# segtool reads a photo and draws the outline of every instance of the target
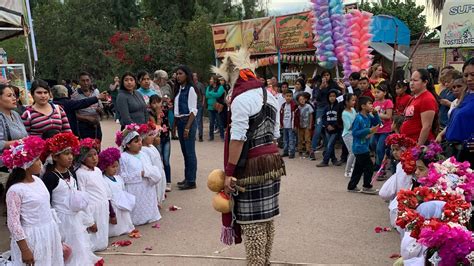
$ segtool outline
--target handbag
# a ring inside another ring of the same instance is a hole
[[[120,193],[114,193],[112,198],[112,202],[116,205],[118,209],[131,212],[133,209],[135,205],[136,201],[136,197],[132,194],[125,191],[121,191]]]
[[[69,199],[69,205],[70,209],[74,212],[84,211],[87,207],[89,202],[89,197],[87,193],[79,190],[77,189],[72,189],[68,182],[65,181],[68,187],[71,191],[71,195]],[[62,179],[60,174],[54,171],[53,172],[58,178]],[[69,171],[70,177],[71,178],[73,178],[72,174]]]
[[[223,111],[224,107],[224,105],[218,102],[216,102],[213,104],[213,108],[219,113],[221,113]]]

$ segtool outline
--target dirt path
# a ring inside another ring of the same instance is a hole
[[[392,253],[399,253],[399,236],[394,232],[376,234],[373,229],[378,226],[384,227],[389,225],[387,204],[378,197],[345,192],[348,180],[343,175],[343,167],[315,168],[316,163],[304,159],[299,158],[292,160],[286,159],[288,177],[283,177],[280,198],[281,216],[276,219],[276,232],[272,260],[293,263],[347,264],[372,265],[391,265],[394,261],[389,258]],[[173,140],[171,155],[172,178],[174,190],[169,193],[162,212],[163,219],[159,221],[160,229],[152,228],[152,224],[138,227],[143,236],[139,239],[132,239],[132,246],[109,249],[105,252],[122,252],[143,254],[148,246],[153,249],[145,253],[234,257],[241,258],[245,256],[243,245],[227,247],[219,242],[221,223],[220,215],[211,208],[212,193],[206,187],[207,176],[210,171],[223,166],[223,143],[219,141],[196,143],[198,161],[197,190],[182,191],[176,190],[176,182],[183,180],[184,164],[178,142]],[[244,261],[190,258],[139,256],[105,255],[106,265],[150,265],[159,263],[167,265],[245,265]],[[0,250],[9,249],[8,231],[5,225],[5,217],[2,217],[0,232]],[[110,120],[103,122],[104,136],[113,136],[118,126]],[[112,146],[114,140],[110,137],[104,139],[104,146]],[[170,211],[166,209],[172,205],[180,206],[182,210]],[[110,238],[110,243],[119,239],[130,239],[127,237]]]

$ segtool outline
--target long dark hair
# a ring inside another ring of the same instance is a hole
[[[391,93],[390,93],[388,85],[384,82],[382,82],[378,84],[375,88],[377,90],[381,90],[379,91],[385,92],[385,94],[384,98],[387,99],[392,99]]]
[[[462,70],[464,74],[465,69],[470,65],[473,65],[474,67],[474,57],[472,58],[471,58],[465,62],[462,69]],[[466,88],[461,97],[458,105],[460,105],[463,101],[465,97],[468,93],[469,89],[470,90],[469,86],[467,86],[467,82],[465,82],[466,84]]]
[[[143,70],[142,70],[138,72],[137,75],[137,79],[140,83],[140,81],[144,76],[148,75],[150,78],[150,75],[147,71]]]
[[[189,67],[185,65],[181,65],[177,67],[175,72],[177,72],[179,70],[183,71],[185,73],[186,77],[186,84],[182,84],[185,85],[193,85],[193,77],[192,73],[193,73]],[[175,96],[177,95],[179,91],[180,85],[183,85],[176,82],[174,90],[174,94]]]
[[[426,84],[427,89],[433,96],[438,104],[439,106],[439,98],[435,91],[434,84],[433,86],[433,81],[429,72],[425,69],[418,69],[417,72],[419,72],[422,81],[427,81],[427,86]],[[432,123],[432,127],[431,130],[434,135],[437,135],[439,128],[439,119],[438,112],[435,112],[435,115]]]
[[[39,79],[37,79],[32,82],[30,91],[32,96],[33,96],[35,91],[39,88],[43,88],[49,92],[50,93],[51,93],[51,89],[46,81]]]
[[[133,73],[131,72],[125,72],[122,76],[120,82],[120,90],[122,90],[127,91],[127,90],[124,85],[124,81],[125,77],[130,76],[134,79],[136,84],[134,85],[137,86],[138,82],[137,84],[137,79]]]
[[[18,167],[17,167],[13,169],[9,175],[8,179],[6,183],[6,192],[7,192],[9,188],[15,184],[22,182],[26,177],[26,170],[22,168]]]

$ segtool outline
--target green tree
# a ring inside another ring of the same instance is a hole
[[[426,27],[426,16],[421,14],[425,8],[424,6],[417,6],[414,0],[380,0],[377,2],[371,3],[367,2],[363,3],[359,8],[362,10],[370,12],[377,16],[382,14],[389,15],[396,17],[405,23],[411,31],[411,35],[421,34]]]
[[[141,16],[140,8],[136,1],[124,0],[112,0],[112,9],[110,10],[115,26],[119,30],[127,30],[133,27],[136,27]]]

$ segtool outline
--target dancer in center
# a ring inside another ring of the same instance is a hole
[[[123,151],[120,160],[120,175],[123,179],[125,183],[125,187],[126,191],[134,195],[136,198],[135,206],[131,213],[132,222],[135,226],[153,222],[162,219],[158,207],[158,203],[156,189],[156,185],[160,179],[159,173],[155,172],[153,167],[148,163],[147,155],[142,152],[142,140],[138,132],[139,126],[135,124],[131,124],[126,126],[122,132],[117,132],[116,137],[116,144],[121,147]]]
[[[245,49],[241,49],[237,52],[228,54],[219,68],[213,68],[214,73],[221,75],[232,86],[230,91],[231,123],[227,130],[224,160],[226,177],[225,182],[225,192],[233,194],[235,222],[240,225],[243,233],[248,265],[269,265],[275,229],[273,218],[279,215],[279,196],[281,176],[286,174],[284,163],[278,151],[276,141],[279,137],[279,123],[276,123],[277,119],[278,101],[264,87],[254,74],[255,64],[250,61],[249,52]],[[245,192],[236,192],[235,185],[245,188]],[[239,233],[238,228],[234,223],[234,233]]]

